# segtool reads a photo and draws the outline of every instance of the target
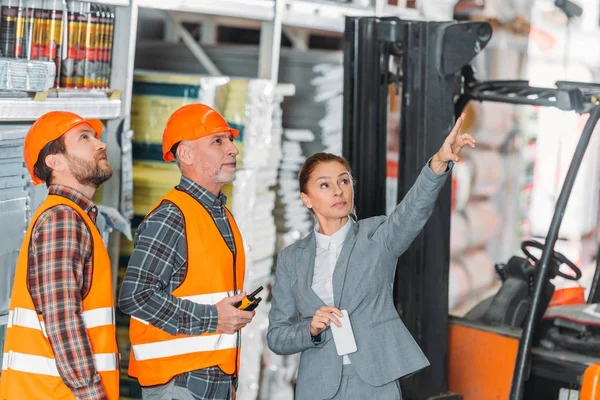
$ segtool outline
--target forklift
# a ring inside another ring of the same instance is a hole
[[[558,294],[550,280],[557,275],[579,280],[581,272],[576,265],[554,249],[563,216],[579,167],[600,113],[600,85],[575,82],[556,82],[555,87],[543,88],[530,86],[528,81],[478,81],[470,64],[475,56],[485,48],[492,36],[492,27],[488,22],[408,21],[393,17],[346,17],[344,37],[343,155],[349,160],[360,189],[355,195],[355,203],[361,218],[385,214],[389,88],[394,87],[401,101],[400,122],[396,132],[399,145],[397,180],[397,199],[403,199],[431,155],[437,151],[459,115],[470,101],[487,101],[558,108],[589,115],[556,205],[555,212],[544,244],[530,240],[521,245],[526,257],[513,257],[505,264],[497,264],[496,269],[503,283],[498,293],[477,305],[463,318],[448,316],[450,245],[451,186],[447,184],[441,192],[432,215],[419,236],[399,260],[395,281],[394,296],[398,313],[430,361],[430,367],[400,381],[404,398],[420,400],[519,400],[524,399],[559,400],[600,400],[600,306],[600,267],[596,271],[586,303],[547,307]],[[573,271],[566,275],[558,268],[564,264]],[[542,250],[539,259],[532,254],[531,248]]]

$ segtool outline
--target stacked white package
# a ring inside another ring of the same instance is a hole
[[[293,93],[293,87],[280,88],[275,86],[268,80],[249,80],[248,85],[248,97],[246,105],[246,127],[243,140],[243,156],[242,167],[233,186],[233,212],[244,239],[246,250],[246,272],[244,290],[249,293],[262,286],[263,290],[258,296],[263,299],[257,310],[253,322],[242,331],[242,341],[254,344],[243,347],[240,378],[238,384],[238,398],[242,400],[257,399],[261,370],[262,356],[265,349],[264,337],[268,323],[267,299],[269,295],[269,287],[273,280],[273,262],[276,250],[276,227],[274,214],[276,199],[275,187],[281,158],[282,115],[281,106],[284,96]]]
[[[539,121],[536,158],[529,216],[532,236],[544,237],[548,231],[557,200],[559,195],[573,155],[588,115],[579,115],[573,112],[567,112],[549,108],[540,110],[538,115]],[[569,199],[559,233],[561,239],[579,240],[596,229],[598,217],[598,195],[600,179],[600,135],[599,137],[600,126],[596,126],[587,150],[583,159]]]
[[[279,238],[278,248],[286,247],[309,233],[314,224],[313,217],[303,204],[300,195],[300,190],[298,182],[298,174],[307,157],[304,153],[302,147],[301,143],[312,142],[314,139],[314,134],[308,130],[303,130],[285,129],[282,145],[282,157],[279,169],[279,184],[277,192],[278,199],[277,215]]]
[[[324,103],[325,107],[325,116],[318,122],[321,129],[321,141],[324,146],[324,151],[338,155],[342,155],[342,131],[343,109],[343,66],[336,64],[318,64],[313,67],[313,71],[320,74],[311,81],[315,91],[315,103]]]
[[[266,259],[271,259],[275,254],[276,230],[274,213],[276,197],[274,188],[277,183],[277,177],[281,154],[282,117],[281,106],[284,95],[290,93],[280,89],[267,80],[249,80],[247,87],[246,124],[243,141],[243,155],[242,168],[238,173],[236,181],[234,182],[233,211],[248,248],[248,257],[257,262]]]
[[[453,169],[453,196],[451,220],[451,237],[450,246],[451,264],[450,268],[449,305],[451,312],[455,313],[466,304],[473,304],[485,292],[497,282],[493,262],[499,261],[497,248],[506,212],[501,198],[506,182],[506,155],[502,153],[502,145],[509,135],[514,123],[510,118],[499,118],[498,115],[507,111],[504,104],[485,104],[471,107],[467,110],[468,122],[463,130],[473,135],[477,142],[477,147],[465,149],[461,155],[461,160]]]

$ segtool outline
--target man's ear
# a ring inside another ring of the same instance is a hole
[[[193,161],[192,153],[190,148],[186,143],[182,141],[179,145],[177,149],[177,158],[179,162],[188,165],[192,165]]]
[[[64,171],[66,168],[66,161],[64,155],[60,154],[54,154],[46,156],[45,161],[46,165],[54,171]]]

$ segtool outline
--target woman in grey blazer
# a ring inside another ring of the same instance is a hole
[[[314,214],[317,222],[313,233],[282,250],[278,257],[276,280],[272,290],[272,306],[269,316],[268,347],[277,354],[301,353],[296,390],[296,399],[402,399],[397,379],[429,366],[428,361],[398,316],[393,300],[393,280],[398,259],[422,229],[431,214],[437,197],[448,176],[453,161],[458,161],[458,155],[465,145],[475,146],[472,136],[459,133],[464,118],[462,114],[438,152],[431,158],[404,199],[389,216],[374,217],[356,221],[352,217],[354,193],[350,167],[344,158],[319,152],[308,159],[298,175],[302,201]],[[341,309],[348,312],[357,351],[339,356],[330,323],[340,326]]]

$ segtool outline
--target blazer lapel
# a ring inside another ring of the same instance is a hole
[[[333,279],[334,305],[338,308],[340,307],[341,295],[342,295],[348,267],[348,263],[357,238],[358,223],[354,222],[349,222],[352,224],[348,232],[334,270]]]
[[[316,251],[316,242],[314,234],[313,232],[306,238],[307,244],[301,254],[300,261],[300,271],[301,275],[300,280],[303,284],[303,288],[302,293],[306,295],[305,299],[315,306],[316,309],[326,305],[312,289],[312,284],[314,272]]]

